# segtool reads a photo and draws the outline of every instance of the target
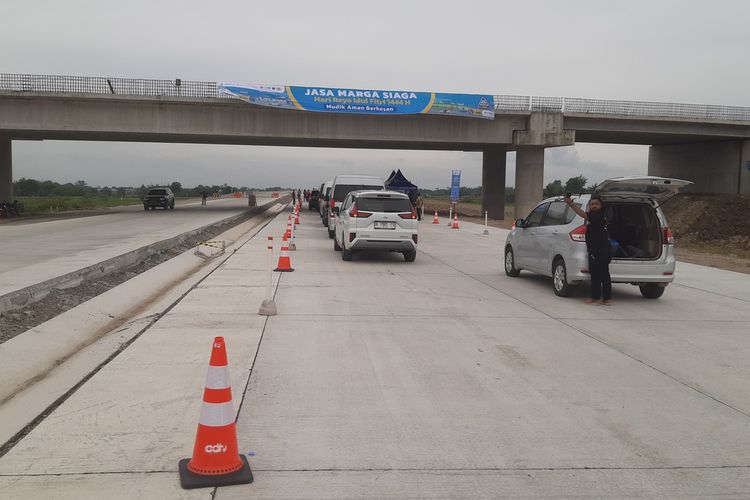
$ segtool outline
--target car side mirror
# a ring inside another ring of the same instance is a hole
[[[340,211],[340,207],[333,207],[332,209],[332,213],[336,215],[339,215]]]
[[[520,218],[515,221],[515,226],[518,228],[523,228],[525,224],[525,219],[521,218]]]

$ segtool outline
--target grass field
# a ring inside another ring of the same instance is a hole
[[[24,209],[22,215],[30,215],[45,214],[59,212],[81,210],[88,210],[108,207],[139,204],[143,201],[137,197],[127,197],[123,198],[117,197],[56,197],[18,197],[19,202],[23,204]]]
[[[460,200],[457,207],[459,217],[474,219],[474,222],[483,222],[484,215],[481,208],[481,199],[477,197],[468,197]],[[444,217],[448,215],[450,207],[450,201],[449,197],[425,197],[424,202],[425,218],[430,217],[437,209],[440,216]],[[514,219],[514,205],[506,203],[505,210],[505,219],[501,221],[489,221],[489,225],[499,227],[510,227]]]

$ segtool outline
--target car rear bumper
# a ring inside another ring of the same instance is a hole
[[[349,245],[346,247],[352,250],[377,250],[400,251],[409,251],[416,250],[416,244],[410,239],[391,239],[369,238],[357,238]]]
[[[612,283],[670,283],[674,281],[675,261],[669,254],[666,259],[661,259],[653,261],[643,260],[612,260],[609,267]],[[569,283],[585,281],[590,281],[590,275],[588,271],[588,258],[584,252],[583,257],[578,257],[566,263]]]

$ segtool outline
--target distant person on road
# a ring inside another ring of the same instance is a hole
[[[300,204],[302,203],[301,190],[298,189],[297,192],[297,198],[300,202]]]
[[[578,206],[574,204],[569,193],[564,196],[565,203],[586,221],[586,234],[585,238],[588,255],[588,264],[591,280],[591,297],[585,303],[592,304],[610,305],[611,295],[611,279],[609,269],[611,258],[611,249],[602,200],[600,196],[595,194],[591,196],[588,207],[589,211],[585,212]]]
[[[422,213],[424,201],[420,191],[418,192],[416,197],[415,204],[417,215],[418,222],[422,220]]]
[[[201,192],[201,197],[202,203],[201,201],[202,206],[208,205],[207,204],[208,191],[204,188]]]
[[[292,191],[293,205],[295,205],[297,199],[296,190],[293,189]]]

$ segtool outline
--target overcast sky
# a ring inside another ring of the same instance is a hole
[[[233,82],[478,93],[565,96],[740,105],[749,106],[750,2],[745,0],[693,1],[553,1],[540,2],[498,1],[283,1],[182,1],[0,0],[0,72],[204,80]],[[359,172],[384,176],[397,167],[422,187],[448,186],[451,168],[463,169],[463,186],[481,184],[481,153],[429,152],[163,144],[16,141],[14,145],[14,178],[27,177],[65,182],[83,179],[93,185],[122,185],[179,181],[186,185],[224,183],[257,187],[276,185],[313,186],[338,173]],[[647,146],[582,145],[546,150],[545,181],[581,174],[595,182],[614,175],[646,174]],[[508,156],[508,183],[514,184],[514,157]]]

